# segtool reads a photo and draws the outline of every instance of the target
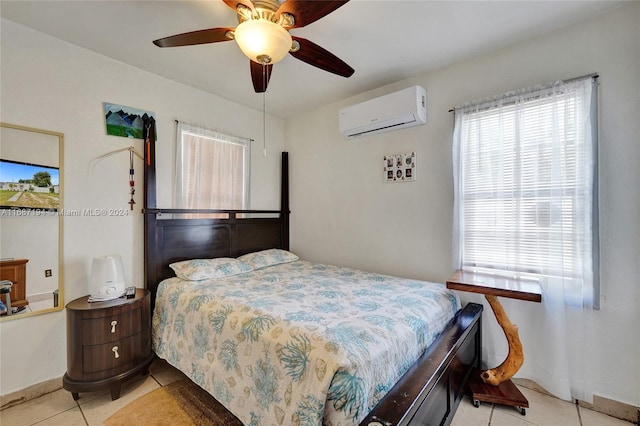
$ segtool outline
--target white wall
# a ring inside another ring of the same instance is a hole
[[[635,405],[640,405],[640,268],[640,167],[640,3],[634,2],[600,17],[512,47],[437,71],[429,72],[286,120],[286,138],[291,164],[291,228],[292,250],[303,258],[409,277],[442,282],[453,273],[452,248],[453,189],[451,155],[453,115],[447,111],[456,105],[519,88],[598,72],[600,76],[600,156],[601,310],[593,312],[597,346],[583,349],[594,355],[594,394]],[[348,141],[339,135],[337,120],[340,108],[416,84],[427,88],[429,121],[427,125]],[[381,162],[385,153],[417,151],[417,181],[405,183],[383,183]]]
[[[64,210],[103,209],[128,209],[129,194],[128,181],[129,158],[125,152],[96,161],[103,154],[132,145],[142,153],[142,141],[106,135],[102,102],[109,102],[156,112],[157,127],[158,187],[158,207],[171,207],[171,197],[176,118],[255,139],[252,155],[252,209],[279,209],[280,156],[284,143],[284,122],[267,116],[267,158],[262,156],[262,113],[151,74],[39,33],[2,18],[1,25],[1,121],[65,133],[64,166]],[[143,268],[142,163],[136,159],[136,210],[125,216],[64,217],[64,285],[66,302],[87,294],[87,282],[92,256],[116,253],[122,255],[126,279],[139,287],[143,286]],[[0,395],[5,395],[53,378],[61,377],[66,370],[66,314],[62,311],[0,323]]]

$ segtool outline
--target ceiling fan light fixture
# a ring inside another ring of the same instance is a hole
[[[290,50],[292,46],[292,38],[288,31],[281,26],[275,23],[265,19],[247,20],[239,24],[235,30],[235,40],[244,54],[250,59],[255,62],[263,64],[273,64],[278,62],[283,59]]]

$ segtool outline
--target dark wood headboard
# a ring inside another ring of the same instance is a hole
[[[164,209],[156,207],[155,132],[155,124],[151,118],[143,136],[145,143],[144,194],[144,233],[145,287],[150,290],[153,307],[158,284],[163,280],[175,275],[168,265],[174,262],[190,259],[225,257],[235,257],[252,252],[270,248],[289,249],[288,153],[282,152],[281,175],[281,201],[280,210],[202,210]],[[212,218],[201,218],[208,215]]]

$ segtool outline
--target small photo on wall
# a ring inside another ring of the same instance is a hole
[[[155,118],[155,113],[120,105],[103,102],[107,134],[109,135],[141,139],[143,138],[143,133],[144,121],[150,117]]]
[[[396,153],[384,155],[383,162],[384,182],[399,182],[416,181],[416,170],[417,164],[415,152],[410,152],[408,153]]]

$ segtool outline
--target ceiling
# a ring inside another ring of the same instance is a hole
[[[429,1],[425,0],[399,1],[352,0],[344,6],[308,26],[291,30],[292,35],[306,38],[330,51],[356,69],[353,76],[345,78],[317,69],[289,55],[276,64],[264,100],[268,114],[284,118],[424,72],[487,53],[589,18],[619,5],[619,1]],[[235,12],[220,0],[202,1],[104,1],[0,0],[0,16],[114,59],[262,111],[263,95],[253,92],[248,61],[234,42],[161,49],[152,44],[153,40],[174,34],[215,27],[235,27],[238,21]]]

